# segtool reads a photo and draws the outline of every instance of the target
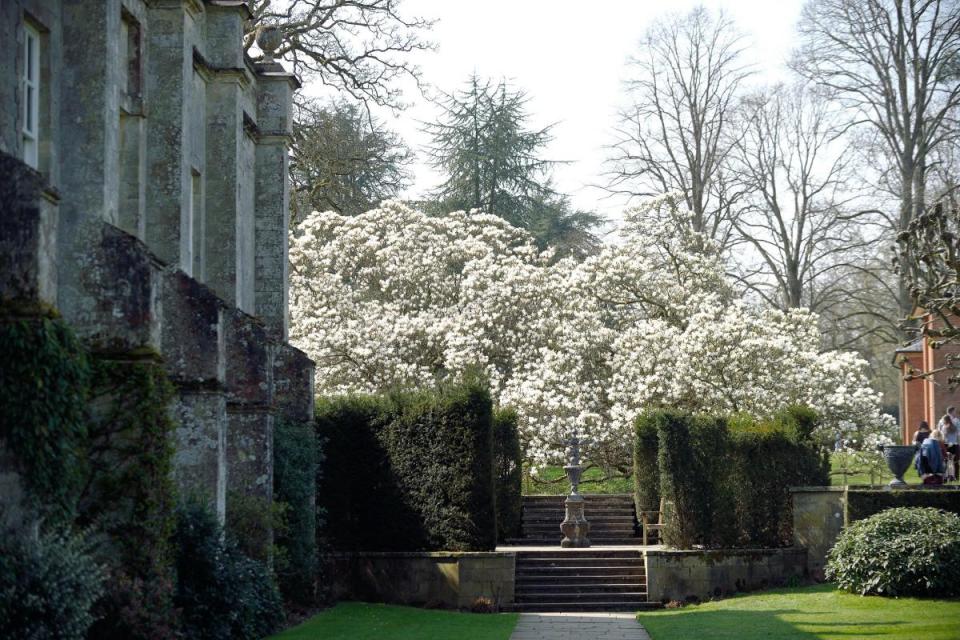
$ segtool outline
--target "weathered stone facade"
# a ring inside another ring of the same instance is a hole
[[[202,494],[223,519],[228,490],[272,499],[272,440],[275,420],[311,420],[313,403],[313,362],[287,343],[288,148],[291,130],[291,102],[298,80],[276,63],[256,63],[244,54],[241,40],[248,9],[242,0],[6,0],[0,4],[0,40],[9,45],[0,65],[0,300],[33,302],[56,307],[92,351],[120,360],[158,353],[179,393],[172,411],[176,424],[175,477],[183,493]],[[15,495],[7,464],[0,471],[5,495]]]

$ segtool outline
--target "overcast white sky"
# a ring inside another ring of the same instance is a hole
[[[504,77],[529,94],[530,125],[537,128],[555,122],[554,140],[545,154],[551,159],[571,161],[554,172],[556,188],[571,195],[575,205],[617,219],[623,203],[603,198],[604,192],[589,186],[602,181],[604,145],[611,143],[616,109],[623,100],[621,83],[625,75],[625,63],[649,23],[658,16],[671,11],[686,12],[699,3],[685,0],[595,0],[589,3],[566,0],[485,0],[477,3],[458,0],[404,0],[403,13],[438,19],[431,38],[438,46],[437,51],[418,57],[425,82],[448,92],[462,85],[471,72],[494,79]],[[758,81],[775,81],[786,75],[785,62],[794,43],[794,31],[803,0],[716,0],[701,3],[711,9],[723,8],[734,20],[749,42],[748,53],[759,70]],[[410,91],[405,96],[413,105],[399,114],[379,114],[415,151],[427,141],[418,122],[437,118],[437,108]],[[413,168],[416,182],[404,196],[415,198],[436,185],[439,178],[419,158]]]

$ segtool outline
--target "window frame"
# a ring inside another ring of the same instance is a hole
[[[22,96],[21,128],[22,160],[34,169],[39,169],[41,78],[40,70],[41,62],[41,31],[25,19],[23,32],[24,36],[22,52],[23,58],[21,69],[21,92]]]

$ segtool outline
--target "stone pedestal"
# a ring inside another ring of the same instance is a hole
[[[584,498],[578,494],[572,494],[565,499],[565,518],[559,527],[564,536],[561,542],[561,547],[568,548],[583,548],[590,547],[589,533],[590,525],[584,514]]]
[[[590,526],[584,514],[584,499],[578,492],[578,486],[582,472],[582,468],[579,463],[579,442],[574,440],[572,446],[571,464],[564,467],[571,484],[571,494],[565,499],[565,517],[559,528],[564,536],[560,545],[565,548],[583,548],[590,547],[589,532]]]

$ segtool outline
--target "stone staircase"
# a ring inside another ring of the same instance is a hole
[[[507,610],[529,612],[581,612],[604,611],[634,611],[642,609],[658,608],[660,603],[648,603],[644,559],[641,550],[566,549],[554,551],[519,551],[516,556],[515,601]]]
[[[642,541],[632,496],[628,494],[585,494],[585,515],[590,524],[590,541],[593,546],[614,545],[640,545]],[[559,545],[562,535],[559,528],[564,516],[564,496],[534,496],[523,496],[522,511],[522,537],[506,540],[507,545],[519,545],[546,546]],[[658,540],[652,539],[650,544],[656,544]]]

